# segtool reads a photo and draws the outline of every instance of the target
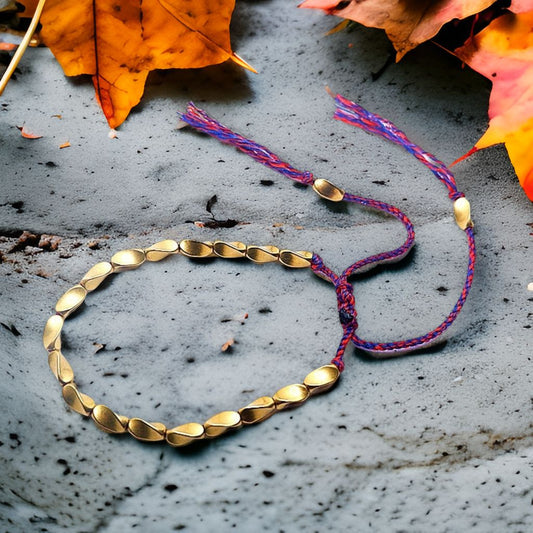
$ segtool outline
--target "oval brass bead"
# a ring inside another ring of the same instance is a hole
[[[226,432],[231,429],[236,429],[242,427],[242,422],[240,414],[235,411],[223,411],[211,417],[204,424],[206,438],[214,438]]]
[[[333,184],[327,180],[323,179],[316,179],[313,184],[312,188],[319,196],[325,199],[335,202],[339,202],[343,200],[345,193],[345,191],[338,187]]]
[[[272,397],[266,396],[257,399],[252,402],[238,411],[241,417],[243,424],[255,424],[264,421],[276,412],[276,406]]]
[[[246,252],[246,257],[247,257],[254,262],[259,263],[264,263],[273,262],[278,260],[280,251],[277,247],[269,245],[265,246],[248,246]]]
[[[60,339],[61,332],[64,322],[64,318],[61,316],[56,314],[51,316],[48,320],[45,326],[43,333],[43,345],[47,351],[60,350],[61,346],[61,337]]]
[[[204,242],[192,240],[182,240],[179,244],[179,249],[180,253],[188,257],[195,258],[203,258],[210,257],[213,252],[213,247],[211,243]]]
[[[215,254],[219,257],[224,258],[241,258],[245,256],[247,247],[244,243],[240,242],[233,242],[215,241],[213,244],[213,250]]]
[[[131,418],[128,423],[127,428],[130,434],[139,440],[152,442],[164,440],[165,438],[166,427],[164,424],[157,422],[146,422],[145,420],[138,418]]]
[[[84,416],[89,416],[96,404],[92,398],[87,395],[80,392],[74,383],[68,383],[63,387],[62,392],[65,402],[75,411]]]
[[[72,382],[74,378],[74,374],[72,369],[70,365],[66,359],[63,355],[59,350],[55,350],[49,353],[48,362],[51,369],[56,378],[62,384],[66,384]]]
[[[456,222],[460,229],[464,230],[468,227],[473,227],[473,223],[471,219],[471,210],[469,201],[465,197],[461,197],[456,199],[454,203],[454,214]]]
[[[313,253],[308,251],[300,251],[282,250],[279,254],[279,262],[283,265],[292,268],[306,268],[311,266],[311,260],[313,256]]]
[[[128,249],[117,252],[113,255],[111,259],[111,263],[113,267],[113,272],[120,272],[137,268],[144,263],[145,259],[145,252],[141,249]]]
[[[92,410],[91,416],[97,427],[103,431],[110,433],[117,434],[126,432],[126,428],[128,424],[128,420],[126,417],[118,415],[108,407],[99,403]]]
[[[168,444],[175,447],[180,447],[185,446],[199,440],[205,439],[205,429],[203,425],[198,423],[187,423],[168,430],[165,437]]]
[[[80,285],[84,287],[89,292],[95,290],[113,271],[113,266],[108,262],[99,262],[92,267],[84,276],[80,282]]]
[[[276,392],[273,397],[277,410],[282,410],[287,408],[296,407],[305,402],[309,396],[309,392],[306,386],[302,384],[292,384],[287,386],[286,386]]]
[[[58,300],[55,307],[56,312],[65,318],[75,311],[85,300],[87,293],[86,288],[81,285],[75,285],[65,292]]]
[[[340,372],[337,366],[332,364],[328,364],[320,367],[314,370],[307,375],[304,380],[304,384],[309,390],[309,394],[312,395],[326,391],[334,385],[340,376]]]
[[[169,240],[164,240],[154,244],[148,248],[144,250],[145,254],[146,260],[151,261],[159,261],[165,258],[170,255],[179,252],[179,245],[176,241],[168,239]]]

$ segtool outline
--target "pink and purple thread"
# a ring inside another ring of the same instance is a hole
[[[457,317],[465,302],[472,284],[476,255],[473,228],[469,226],[464,230],[468,241],[469,257],[466,277],[462,291],[452,310],[442,323],[431,331],[421,336],[393,342],[371,342],[363,339],[357,335],[358,323],[352,284],[347,280],[351,275],[363,272],[383,263],[399,261],[407,255],[414,244],[415,235],[412,223],[404,213],[392,205],[372,199],[345,193],[343,200],[385,212],[402,222],[407,232],[407,238],[401,246],[393,250],[373,255],[352,264],[339,275],[326,266],[320,256],[313,254],[311,265],[313,272],[321,277],[329,280],[335,287],[338,304],[339,317],[343,331],[343,335],[335,356],[331,362],[342,372],[344,368],[343,358],[347,346],[351,341],[358,349],[380,356],[392,356],[427,347],[449,328]],[[334,118],[380,136],[403,147],[433,172],[436,177],[447,187],[449,196],[452,201],[464,196],[457,188],[453,174],[439,160],[410,141],[403,132],[396,128],[391,122],[367,111],[357,104],[337,94],[335,101],[337,107]],[[315,180],[312,173],[299,171],[283,161],[266,148],[230,130],[190,103],[185,114],[180,115],[181,120],[199,131],[214,137],[224,143],[234,146],[257,161],[279,172],[288,178],[305,185],[312,185]]]

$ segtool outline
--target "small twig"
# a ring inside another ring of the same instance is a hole
[[[46,0],[39,0],[38,4],[27,31],[23,39],[12,58],[10,63],[0,81],[0,96],[2,94],[23,55],[29,44],[37,26]]]

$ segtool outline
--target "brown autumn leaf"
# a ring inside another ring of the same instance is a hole
[[[220,63],[230,59],[247,68],[254,70],[231,50],[229,31],[229,25],[235,0],[144,0],[140,2],[120,2],[116,0],[47,0],[41,19],[43,40],[58,60],[67,76],[86,74],[92,75],[97,97],[111,128],[115,128],[123,122],[131,110],[141,99],[148,73],[155,69],[184,68],[197,68]]]
[[[358,0],[345,1],[331,0],[305,0],[299,7],[322,9],[328,14],[352,20],[369,27],[384,29],[395,48],[397,52],[397,60],[401,59],[407,52],[436,35],[444,24],[454,19],[463,19],[479,12],[493,4],[495,0],[368,0],[364,1]]]

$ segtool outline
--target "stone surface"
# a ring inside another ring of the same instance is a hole
[[[398,205],[411,217],[417,232],[417,248],[403,264],[354,280],[361,335],[375,341],[420,335],[440,323],[457,300],[466,268],[467,249],[443,186],[411,156],[379,139],[332,120],[333,105],[325,86],[392,120],[416,142],[448,163],[470,149],[485,127],[489,84],[432,46],[423,46],[373,80],[388,57],[387,40],[379,33],[359,27],[325,38],[334,21],[316,12],[296,9],[295,2],[239,2],[233,22],[233,47],[260,71],[254,76],[230,64],[194,71],[152,74],[144,100],[111,140],[87,79],[68,81],[47,49],[30,49],[0,102],[1,187],[0,192],[0,343],[0,472],[0,523],[2,531],[191,531],[528,531],[532,521],[533,456],[531,342],[531,204],[521,191],[503,148],[492,148],[454,167],[459,185],[471,201],[480,261],[470,298],[444,343],[419,355],[376,361],[349,349],[339,385],[302,406],[199,447],[183,451],[100,432],[92,422],[67,409],[41,343],[42,329],[58,298],[94,265],[124,248],[144,247],[165,238],[222,239],[316,251],[337,271],[367,254],[396,246],[404,236],[401,226],[388,218],[356,207],[332,206],[229,147],[187,130],[178,130],[177,112],[191,99],[227,125],[268,146],[291,163],[352,191]],[[276,264],[259,266],[243,261],[196,261],[175,257],[120,274],[97,290],[65,325],[64,350],[82,391],[120,413],[173,425],[204,420],[219,411],[239,408],[290,383],[300,382],[309,371],[330,361],[341,335],[333,290],[309,271],[289,271]],[[211,229],[193,224],[213,220],[238,220],[236,227]],[[17,125],[43,135],[39,140],[21,139]],[[17,246],[23,230],[37,236]],[[231,338],[232,350],[220,351]]]

